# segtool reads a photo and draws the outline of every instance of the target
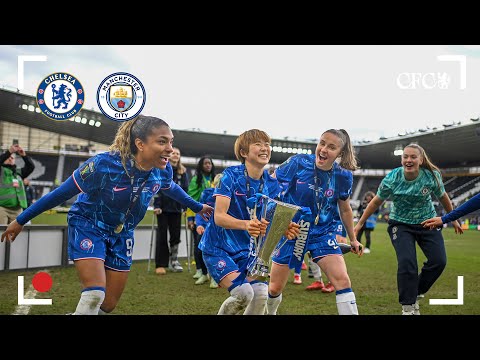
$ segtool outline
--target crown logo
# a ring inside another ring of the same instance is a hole
[[[114,97],[119,98],[124,98],[128,97],[128,93],[127,91],[122,88],[124,87],[120,87],[120,89],[114,92]]]

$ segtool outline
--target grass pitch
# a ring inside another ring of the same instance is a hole
[[[215,315],[229,293],[224,289],[210,289],[209,284],[195,285],[192,277],[195,271],[193,264],[189,274],[185,259],[183,259],[184,273],[169,273],[163,276],[154,275],[154,260],[148,273],[146,260],[134,262],[124,294],[113,314],[162,315]],[[443,231],[447,250],[447,268],[426,296],[421,302],[421,315],[480,315],[480,231],[468,230],[461,236],[455,235],[451,227]],[[398,315],[402,312],[398,300],[396,280],[397,263],[394,251],[386,230],[386,224],[379,224],[372,234],[372,252],[360,258],[353,254],[346,254],[345,258],[355,294],[360,315]],[[334,293],[326,294],[317,291],[309,292],[304,289],[314,280],[309,278],[306,271],[302,272],[303,285],[293,285],[293,270],[289,282],[283,294],[283,301],[279,309],[279,315],[337,315]],[[52,298],[53,306],[31,306],[29,314],[65,314],[74,311],[80,295],[81,287],[73,266],[47,269],[53,278],[53,285],[49,292],[37,294],[37,298]],[[43,269],[31,270],[0,271],[0,314],[13,314],[17,305],[17,276],[21,275],[25,276],[25,289],[29,286],[36,272]],[[457,276],[464,276],[464,305],[429,305],[428,299],[457,299]],[[419,269],[425,259],[421,250],[417,247]]]

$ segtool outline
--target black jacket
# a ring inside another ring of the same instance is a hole
[[[36,194],[35,189],[33,186],[29,185],[24,187],[25,189],[26,197],[27,201],[27,205],[29,206],[31,205],[33,200],[36,200]]]
[[[186,210],[182,205],[169,197],[163,194],[164,193],[160,190],[157,194],[154,199],[154,208],[161,208],[163,213],[181,213]],[[177,183],[185,192],[188,190],[189,179],[188,178],[187,172],[181,175],[177,174],[177,169],[174,167],[172,167],[173,171],[173,182]]]
[[[34,170],[35,166],[31,159],[27,156],[22,156],[22,158],[25,163],[25,165],[21,170],[19,174],[22,178],[23,179],[30,175]],[[9,165],[3,164],[5,160],[7,160],[10,156],[11,154],[8,149],[5,153],[1,154],[0,155],[0,166],[3,167],[8,168],[13,171],[11,172],[17,173],[17,169],[16,165]]]

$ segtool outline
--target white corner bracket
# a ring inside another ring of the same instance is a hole
[[[438,61],[455,61],[460,63],[460,89],[462,90],[466,88],[466,56],[464,55],[440,55],[436,57]]]
[[[24,276],[18,276],[18,305],[52,305],[52,299],[25,299],[24,296]]]
[[[430,305],[463,305],[464,303],[464,277],[462,276],[458,276],[457,285],[457,293],[458,291],[457,299],[430,299],[429,302]]]
[[[27,61],[47,61],[47,56],[42,55],[34,56],[19,55],[18,58],[18,71],[17,78],[18,82],[17,87],[18,90],[22,90],[24,87],[24,63]]]

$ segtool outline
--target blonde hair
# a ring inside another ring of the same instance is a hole
[[[239,136],[236,140],[234,146],[234,150],[236,158],[242,163],[245,163],[245,158],[241,155],[241,151],[242,151],[248,154],[250,145],[257,142],[262,141],[269,143],[271,143],[271,139],[269,135],[265,132],[261,130],[255,129],[250,130],[246,131]]]
[[[213,181],[211,185],[213,186],[211,187],[217,187],[220,182],[221,179],[223,175],[223,171],[222,173],[220,173],[215,176]]]
[[[424,149],[424,148],[419,145],[414,143],[411,143],[407,145],[404,149],[409,148],[413,148],[419,151],[420,155],[423,159],[423,163],[419,166],[422,167],[430,171],[434,177],[436,181],[439,188],[441,187],[440,182],[442,179],[441,171],[440,170],[429,158]],[[438,172],[439,174],[440,178],[439,180],[437,176],[434,171],[434,170]]]
[[[173,147],[174,150],[178,150],[180,154],[178,162],[176,168],[177,166],[177,172],[179,175],[183,175],[186,171],[186,167],[182,164],[181,159],[181,152],[179,148],[177,147]]]
[[[336,136],[341,140],[342,144],[342,149],[340,153],[340,166],[348,170],[354,171],[359,168],[352,144],[351,143],[350,138],[346,130],[342,129],[336,130],[338,129],[330,129],[321,134],[330,133]]]
[[[135,160],[134,156],[138,150],[135,141],[137,138],[145,142],[148,136],[151,135],[153,129],[163,126],[170,127],[164,120],[155,117],[139,115],[139,116],[132,120],[124,122],[118,129],[114,140],[109,149],[111,153],[118,152],[121,158],[122,163],[125,170],[128,173],[126,164],[128,160]]]

